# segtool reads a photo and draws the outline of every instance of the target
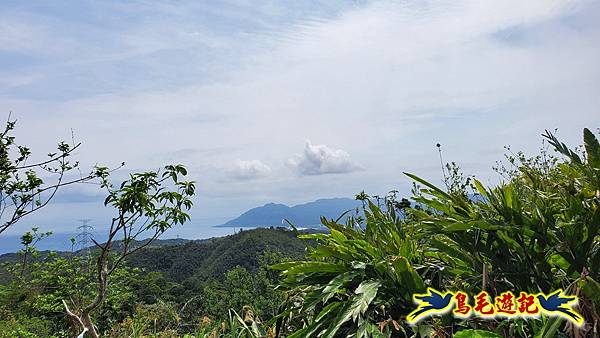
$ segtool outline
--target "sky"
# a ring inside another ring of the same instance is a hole
[[[362,190],[375,195],[395,189],[408,196],[412,182],[401,173],[407,170],[439,184],[442,176],[436,143],[441,143],[445,162],[456,161],[465,172],[491,185],[498,181],[491,168],[504,155],[506,146],[533,154],[540,148],[543,130],[558,128],[558,136],[568,144],[580,145],[582,129],[600,127],[600,3],[596,1],[493,1],[465,0],[439,1],[155,1],[63,1],[42,2],[6,0],[0,3],[0,112],[18,120],[16,137],[42,159],[59,139],[83,142],[76,155],[83,170],[97,164],[115,166],[124,161],[126,166],[113,174],[117,181],[134,171],[154,170],[172,162],[186,165],[198,186],[191,223],[170,234],[202,238],[210,225],[221,224],[250,208],[272,202],[292,205],[329,197],[351,197]],[[74,231],[79,219],[90,219],[98,232],[105,226],[113,211],[102,206],[102,192],[88,184],[62,189],[50,205],[19,223],[7,235],[21,234],[33,225],[60,233]]]

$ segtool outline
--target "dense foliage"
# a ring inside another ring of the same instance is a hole
[[[585,128],[583,150],[572,150],[550,133],[543,135],[546,145],[538,156],[527,157],[522,153],[510,153],[495,168],[500,178],[498,185],[487,187],[474,177],[465,177],[454,162],[443,168],[444,189],[412,174],[407,174],[414,182],[412,201],[398,198],[396,191],[383,198],[358,194],[357,199],[363,202],[364,212],[343,215],[337,220],[321,219],[328,232],[302,233],[281,229],[261,229],[241,232],[233,236],[171,246],[149,247],[128,256],[113,274],[105,301],[95,314],[99,333],[116,337],[439,337],[592,337],[598,334],[600,297],[600,146],[593,132]],[[59,301],[69,296],[73,303],[86,302],[88,279],[94,279],[85,257],[76,254],[39,256],[34,243],[46,235],[33,232],[23,236],[24,249],[19,258],[9,262],[10,282],[0,288],[0,331],[7,336],[40,337],[74,335]],[[559,317],[502,320],[476,318],[458,319],[449,314],[434,316],[411,326],[405,318],[415,307],[413,295],[424,291],[429,287],[444,290],[463,290],[473,294],[483,290],[494,297],[507,290],[535,293],[561,289],[578,297],[577,311],[584,316],[584,325],[577,326]],[[97,248],[90,258],[102,254]]]
[[[0,309],[4,314],[0,323],[0,337],[24,336],[29,337],[43,337],[75,335],[79,334],[80,328],[71,324],[65,315],[62,300],[66,299],[77,306],[91,301],[95,295],[94,290],[95,273],[92,261],[82,254],[68,253],[64,254],[51,253],[41,257],[31,242],[31,238],[39,239],[50,234],[38,234],[35,229],[22,237],[25,247],[20,253],[22,260],[16,263],[8,263],[7,268],[11,282],[0,287]],[[134,294],[131,282],[139,276],[136,271],[120,267],[113,274],[111,286],[108,290],[105,301],[96,311],[97,325],[101,327],[110,326],[124,319],[132,310]]]
[[[290,298],[286,311],[292,318],[291,336],[343,336],[364,337],[405,335],[422,336],[450,336],[460,331],[476,328],[488,330],[490,335],[530,337],[534,336],[552,337],[557,335],[590,336],[597,334],[599,297],[600,229],[600,147],[596,138],[589,130],[584,129],[585,154],[577,154],[549,133],[544,134],[546,141],[563,156],[562,160],[551,155],[544,149],[539,157],[527,158],[521,153],[507,156],[507,165],[496,168],[504,180],[496,187],[486,188],[476,179],[463,177],[453,164],[448,166],[450,174],[445,178],[446,189],[442,189],[412,174],[406,174],[418,184],[414,192],[415,207],[396,201],[394,195],[384,199],[383,208],[368,200],[365,219],[351,218],[344,224],[322,220],[331,233],[306,236],[317,240],[318,245],[310,250],[306,260],[280,264],[274,267],[283,271],[282,286],[289,290]],[[517,290],[535,293],[562,289],[579,296],[578,310],[585,318],[585,324],[579,327],[555,317],[536,320],[455,320],[448,315],[409,326],[403,321],[414,306],[411,301],[412,293],[424,291],[426,286],[450,290],[466,290],[475,294],[484,289],[493,297],[506,290]]]
[[[267,267],[286,259],[302,257],[305,250],[303,242],[297,239],[294,232],[283,229],[254,229],[224,237],[169,245],[168,241],[157,243],[133,254],[127,260],[126,266],[113,273],[106,303],[96,311],[97,325],[101,333],[111,336],[136,336],[154,334],[173,336],[203,331],[212,332],[224,322],[243,328],[237,316],[255,320],[268,319],[276,315],[285,294],[274,289],[279,275]],[[27,336],[36,337],[69,336],[70,323],[60,302],[66,298],[88,300],[95,277],[92,260],[86,259],[87,251],[64,253],[40,253],[34,248],[37,241],[48,235],[30,231],[23,239],[34,238],[17,256],[6,255],[4,278],[10,282],[0,287],[0,337]],[[99,252],[96,248],[89,253],[92,258]],[[118,242],[114,244],[117,251],[122,244]]]

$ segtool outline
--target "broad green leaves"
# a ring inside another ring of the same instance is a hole
[[[493,332],[481,330],[464,330],[457,332],[454,336],[454,338],[502,338],[501,336]]]
[[[364,192],[358,195],[365,205],[364,218],[350,218],[346,224],[323,220],[330,233],[305,236],[318,244],[308,252],[310,260],[278,266],[283,272],[283,288],[303,301],[287,310],[302,317],[300,328],[293,336],[328,336],[353,334],[358,337],[384,335],[399,331],[409,332],[414,329],[400,324],[392,330],[384,324],[394,319],[402,320],[412,307],[411,295],[432,285],[471,291],[485,289],[493,294],[508,290],[536,292],[573,284],[581,278],[580,288],[589,300],[597,302],[599,271],[594,268],[600,264],[600,217],[598,169],[600,146],[594,135],[587,128],[584,132],[586,156],[581,156],[549,133],[543,136],[568,160],[563,162],[542,156],[529,160],[521,154],[510,159],[517,169],[510,171],[507,182],[487,189],[478,179],[471,180],[474,196],[466,191],[443,190],[413,174],[406,174],[422,187],[414,198],[416,205],[406,211],[395,207],[394,203],[374,204]],[[549,319],[542,324],[529,322],[505,325],[497,331],[551,337],[563,325],[562,320]],[[457,337],[500,337],[494,332],[478,330],[458,330]],[[434,321],[431,327],[432,332],[445,329]],[[463,189],[470,184],[459,182],[455,186]]]
[[[375,297],[379,288],[382,284],[380,282],[371,280],[372,281],[364,281],[356,288],[355,292],[356,296],[354,296],[354,304],[352,312],[352,318],[355,322],[359,316],[364,314]]]
[[[385,328],[383,334],[375,323],[386,322],[393,318],[401,322],[401,313],[394,309],[407,308],[411,306],[413,293],[423,291],[426,287],[424,282],[413,266],[413,262],[419,262],[422,258],[415,241],[418,237],[408,237],[414,230],[405,227],[405,222],[397,215],[398,211],[391,202],[384,209],[369,201],[366,203],[364,223],[351,216],[345,224],[323,219],[323,223],[329,230],[328,234],[305,235],[304,238],[316,241],[316,246],[308,252],[310,260],[283,263],[272,267],[282,271],[282,286],[293,297],[298,296],[302,297],[302,303],[290,306],[288,310],[298,318],[302,318],[299,329],[290,337],[304,337],[311,336],[336,337],[356,332],[357,337],[387,336],[390,332],[390,328]],[[398,329],[392,325],[393,331]]]
[[[598,141],[595,136],[589,129],[585,128],[583,133],[585,150],[586,150],[587,160],[588,164],[594,168],[600,170],[600,145]]]
[[[600,145],[592,132],[584,128],[584,141],[586,156],[582,157],[547,131],[544,136],[557,151],[568,158],[563,163],[543,156],[530,160],[521,155],[513,164],[519,169],[510,173],[509,181],[488,189],[478,180],[473,181],[475,190],[483,199],[466,199],[464,194],[447,193],[415,175],[406,174],[424,187],[414,200],[422,205],[427,212],[416,211],[412,214],[430,236],[423,245],[436,250],[427,254],[431,258],[440,259],[449,273],[446,278],[469,278],[465,286],[472,289],[491,288],[492,292],[514,289],[536,292],[557,289],[564,285],[571,285],[578,281],[587,298],[597,303],[596,293],[600,292],[600,286],[596,281],[600,276],[600,271],[597,267],[600,262],[600,185],[599,181]],[[563,325],[562,320],[548,320],[537,334],[541,337],[551,337]]]

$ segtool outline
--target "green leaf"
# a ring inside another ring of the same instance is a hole
[[[441,251],[445,253],[454,258],[456,258],[462,261],[469,266],[473,266],[473,258],[467,255],[464,250],[460,250],[453,247],[435,238],[431,238],[431,245]]]
[[[350,320],[352,316],[354,303],[347,302],[338,313],[335,319],[329,324],[330,326],[323,336],[325,338],[332,338],[336,337],[336,334],[343,324]],[[309,335],[303,336],[301,337],[308,337]]]
[[[550,144],[555,148],[555,150],[570,158],[575,164],[582,164],[581,159],[575,152],[570,149],[563,143],[558,140],[553,134],[546,130],[542,136],[547,139]],[[585,129],[584,132],[585,135]]]
[[[430,188],[446,199],[451,201],[451,197],[445,192],[440,189],[434,185],[422,179],[415,175],[405,172],[404,173],[405,175],[418,182]]]
[[[591,299],[593,300],[596,305],[596,307],[600,308],[600,283],[599,283],[593,279],[591,277],[587,276],[584,282],[582,289],[585,295]]]
[[[308,261],[293,265],[288,268],[288,272],[293,270],[293,273],[311,273],[326,274],[331,273],[342,272],[346,269],[343,264],[338,264],[323,262],[318,262]],[[278,265],[275,265],[274,268],[278,268]]]
[[[461,222],[457,222],[443,228],[443,231],[448,232],[452,232],[463,231],[468,230],[472,228],[472,225],[468,223]]]
[[[354,321],[360,315],[365,313],[373,299],[374,299],[381,284],[380,282],[371,280],[372,281],[365,281],[360,284],[355,291],[356,294],[352,312],[352,317]]]
[[[470,329],[468,330],[464,330],[457,332],[454,336],[454,338],[501,338],[503,337],[493,332],[484,330],[476,330]]]
[[[252,330],[253,334],[257,337],[266,337],[266,331],[254,321],[252,323]]]
[[[323,290],[323,294],[324,296],[322,302],[325,303],[332,297],[341,289],[355,277],[357,276],[357,272],[348,271],[333,278]]]
[[[546,320],[545,324],[541,327],[540,331],[537,332],[534,337],[537,338],[553,338],[558,330],[562,324],[564,319],[560,317],[556,316],[557,317],[551,317]]]
[[[332,303],[324,307],[315,319],[315,322],[319,322],[320,321],[325,317],[339,308],[343,303],[339,302],[334,302],[336,303]]]
[[[474,183],[478,191],[482,196],[487,198],[488,197],[488,193],[487,191],[480,181],[476,179],[473,179]]]
[[[397,281],[405,290],[411,294],[417,292],[421,292],[425,290],[425,285],[422,279],[405,257],[401,257],[397,256],[392,259],[392,265],[394,269]]]
[[[588,128],[584,128],[583,134],[584,136],[584,145],[586,150],[587,160],[590,165],[595,168],[600,169],[600,144],[595,136]]]

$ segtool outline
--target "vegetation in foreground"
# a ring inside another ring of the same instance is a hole
[[[600,146],[594,134],[585,128],[583,151],[572,150],[548,132],[543,137],[557,155],[546,148],[533,158],[511,153],[496,168],[502,183],[487,188],[474,177],[464,177],[456,165],[450,164],[444,169],[445,187],[440,188],[412,174],[406,174],[416,182],[411,202],[397,198],[395,192],[384,198],[372,198],[363,193],[356,197],[364,203],[364,213],[349,214],[337,221],[322,219],[329,233],[298,234],[306,249],[305,256],[280,250],[290,246],[267,247],[252,239],[241,240],[239,250],[229,251],[218,265],[193,262],[198,258],[164,259],[171,249],[143,249],[114,264],[114,258],[106,258],[110,270],[101,302],[89,314],[99,335],[125,337],[449,337],[592,337],[598,334],[600,290]],[[33,232],[23,236],[24,249],[19,262],[10,264],[11,282],[0,287],[0,331],[7,337],[28,337],[77,336],[86,325],[65,314],[64,302],[71,302],[80,319],[81,305],[98,298],[98,267],[107,246],[100,243],[89,259],[81,255],[37,257],[34,242],[46,235]],[[449,315],[437,316],[412,325],[407,324],[406,317],[415,307],[411,295],[423,292],[428,286],[444,290],[463,290],[473,294],[485,289],[493,298],[508,289],[536,293],[562,289],[579,297],[578,311],[586,322],[580,328],[559,317],[501,320],[457,319]],[[254,259],[253,264],[236,266],[224,264],[253,247],[261,248],[245,258]],[[178,248],[182,256],[196,249],[184,244]],[[117,211],[130,205],[115,205]],[[227,252],[226,247],[215,246],[219,251]],[[162,226],[167,227],[174,223],[168,220]]]

